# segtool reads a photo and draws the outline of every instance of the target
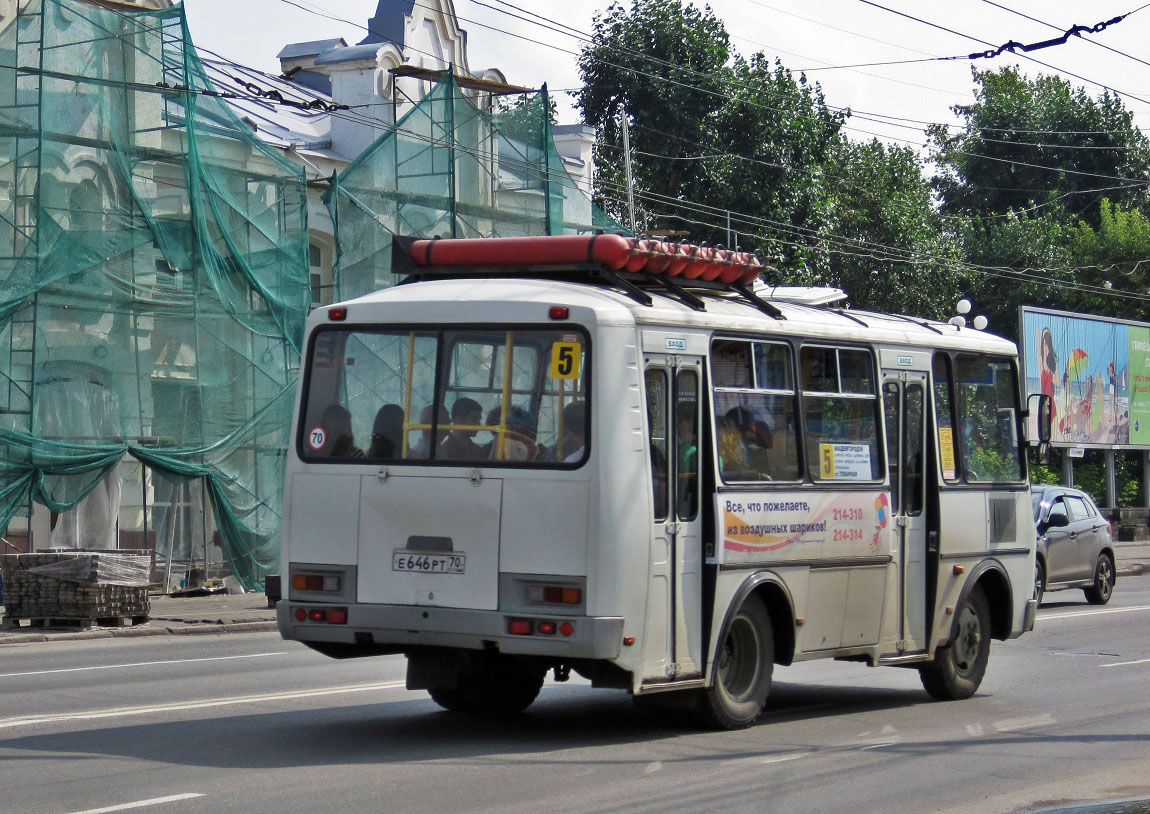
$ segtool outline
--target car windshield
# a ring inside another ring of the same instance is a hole
[[[1035,522],[1039,519],[1039,514],[1041,502],[1041,492],[1032,492],[1032,510]]]

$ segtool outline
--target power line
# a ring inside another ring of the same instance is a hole
[[[992,0],[981,0],[983,2],[1036,23],[1046,26],[1055,30],[1060,30],[1057,26],[1003,5]],[[1150,67],[1150,62],[1114,48],[1096,40],[1092,39],[1084,39],[1084,41],[1098,47],[1135,61]],[[1132,12],[1130,12],[1123,16],[1128,16],[1146,7],[1144,6]]]
[[[992,47],[996,47],[992,43],[903,12],[882,5],[871,0],[860,0],[858,1],[879,9],[975,42]],[[1150,105],[1149,101],[1138,96],[1120,91],[1106,85],[1041,61],[1024,53],[1018,56],[1050,69],[1076,78],[1111,92],[1115,94],[1128,97],[1144,104]]]

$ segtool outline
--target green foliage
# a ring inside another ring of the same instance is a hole
[[[932,206],[931,192],[916,152],[908,147],[886,146],[875,140],[861,144],[842,140],[832,152],[826,173],[826,189],[831,209],[829,234],[832,246],[827,283],[844,287],[856,307],[947,319],[954,302],[964,295],[970,281],[958,269],[959,243],[941,228],[941,223]],[[891,247],[876,251],[875,246]]]
[[[599,128],[597,152],[598,191],[606,209],[621,218],[625,184],[619,106],[624,105],[629,120],[635,187],[648,197],[638,205],[645,210],[641,229],[689,230],[695,239],[727,244],[725,210],[735,212],[732,227],[742,248],[756,250],[782,263],[792,274],[811,265],[825,273],[829,268],[821,239],[805,236],[828,227],[830,200],[825,193],[824,170],[839,142],[842,116],[827,109],[821,91],[759,53],[749,59],[732,57],[725,28],[709,9],[702,11],[679,0],[634,0],[629,10],[616,3],[595,21],[593,39],[578,60],[585,85],[575,97],[586,122]],[[740,212],[754,217],[755,223],[740,219]],[[697,204],[711,208],[698,213]]]
[[[624,179],[620,106],[629,111],[633,148],[672,160],[653,160],[637,155],[633,172],[638,187],[667,194],[672,191],[694,198],[706,181],[699,162],[679,159],[697,155],[703,146],[712,143],[716,116],[725,100],[729,46],[724,24],[708,9],[702,12],[677,0],[635,0],[630,12],[617,2],[595,18],[591,43],[584,48],[577,62],[585,85],[575,94],[575,102],[586,122],[600,129],[596,151],[597,185],[606,210],[622,220]]]
[[[1118,98],[1107,92],[1096,100],[1059,77],[1041,76],[1032,81],[1010,66],[996,71],[973,71],[976,102],[951,108],[965,122],[962,129],[952,134],[946,125],[931,126],[927,134],[933,146],[931,160],[940,168],[934,180],[945,214],[967,213],[985,216],[1049,204],[1062,212],[1064,220],[1081,218],[1093,226],[1098,224],[1100,195],[1088,193],[1110,189],[1111,198],[1128,207],[1147,202],[1145,186],[1140,183],[1150,166],[1150,141],[1133,125],[1132,115]],[[1125,183],[1131,188],[1114,190]]]

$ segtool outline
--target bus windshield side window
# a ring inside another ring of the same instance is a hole
[[[306,382],[298,450],[308,461],[441,463],[472,466],[529,465],[544,467],[578,466],[586,459],[589,448],[587,340],[582,331],[549,329],[459,330],[383,330],[352,326],[329,328],[315,332],[305,370]]]
[[[872,354],[865,349],[816,346],[805,346],[799,350],[807,464],[813,481],[880,480],[883,457],[879,445],[878,424],[879,416]]]
[[[801,477],[797,444],[795,392],[791,348],[788,344],[734,339],[717,339],[712,344],[711,356],[716,442],[720,474],[725,482],[795,481]]]
[[[1011,360],[960,353],[956,358],[955,382],[961,418],[959,443],[966,480],[970,482],[1017,482],[1025,478],[1019,436],[1017,381]]]

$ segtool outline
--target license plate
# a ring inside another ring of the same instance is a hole
[[[393,570],[405,572],[434,573],[461,574],[465,573],[465,555],[461,553],[455,554],[427,554],[408,551],[395,551],[393,557]]]

